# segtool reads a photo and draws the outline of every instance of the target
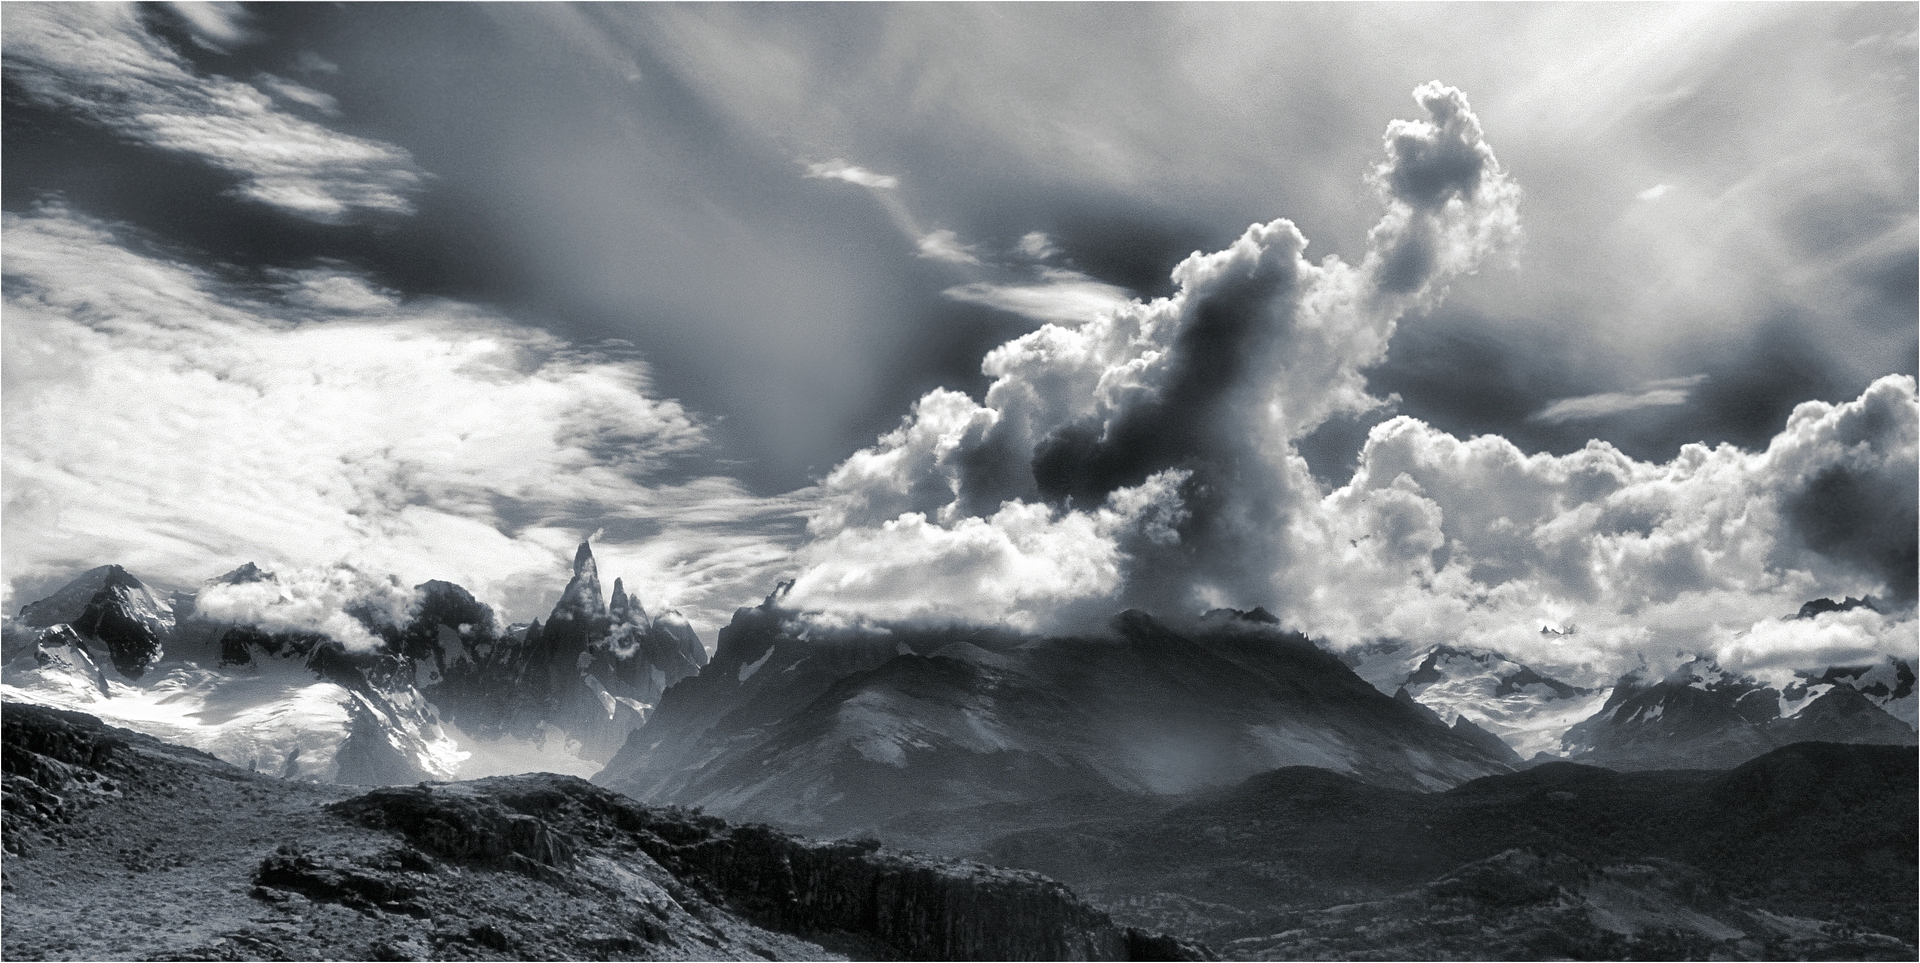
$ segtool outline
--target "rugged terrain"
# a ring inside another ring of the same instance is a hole
[[[704,666],[707,652],[686,621],[671,609],[653,615],[616,579],[610,596],[603,593],[591,548],[583,542],[576,551],[570,579],[545,624],[501,626],[490,608],[457,584],[435,580],[408,589],[346,570],[332,572],[339,584],[282,578],[249,563],[203,584],[197,592],[159,593],[118,565],[90,569],[47,598],[26,605],[1,628],[0,689],[7,699],[85,711],[166,740],[200,748],[239,766],[300,779],[370,785],[450,778],[463,772],[517,772],[532,756],[538,767],[592,773],[619,749],[668,687]]]
[[[687,811],[649,808],[571,777],[538,775],[376,790],[367,794],[262,775],[71,712],[9,703],[4,708],[4,913],[0,945],[7,959],[1179,959],[1205,956],[1199,947],[1116,925],[1059,884],[1035,874],[890,852],[871,841],[811,842],[762,826],[739,826]]]
[[[1281,630],[1265,612],[1221,612],[1178,626],[1132,610],[1115,618],[1106,634],[1065,637],[903,627],[823,628],[769,601],[740,611],[723,631],[712,663],[667,692],[658,709],[594,781],[646,801],[701,806],[717,813],[824,832],[869,831],[893,819],[989,804],[1030,804],[1065,793],[1176,794],[1232,784],[1262,770],[1291,765],[1318,766],[1404,789],[1438,789],[1511,769],[1513,754],[1495,739],[1492,746],[1439,723],[1430,713],[1383,695],[1305,637]]]
[[[1911,959],[1916,949],[1916,754],[1913,748],[1804,743],[1776,750],[1731,771],[1618,772],[1561,761],[1427,795],[1375,786],[1323,769],[1284,768],[1175,806],[1160,800],[1059,801],[1037,828],[1002,836],[981,846],[981,859],[1031,868],[1068,882],[1125,920],[1207,940],[1229,958],[1484,959],[1779,958]],[[934,843],[966,840],[967,813],[955,813]]]

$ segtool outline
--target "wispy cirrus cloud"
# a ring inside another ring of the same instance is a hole
[[[952,300],[981,305],[1024,316],[1045,323],[1074,324],[1123,307],[1133,299],[1126,289],[1100,281],[1075,271],[1045,268],[1036,283],[999,284],[986,282],[975,282],[944,289],[943,294]]]
[[[1649,408],[1678,406],[1688,403],[1693,389],[1708,379],[1705,374],[1660,380],[1645,384],[1636,392],[1607,392],[1560,399],[1529,416],[1529,420],[1557,424],[1571,421],[1596,419]]]
[[[142,10],[127,3],[28,4],[9,9],[3,28],[5,74],[31,99],[105,128],[124,138],[195,158],[238,177],[235,194],[309,220],[329,223],[345,220],[354,213],[409,214],[425,176],[407,151],[395,145],[345,134],[276,108],[273,96],[254,86],[216,75],[203,75],[147,28]],[[208,46],[245,40],[244,28],[230,11],[182,3],[181,8],[193,35]],[[272,93],[328,114],[335,108],[328,95],[276,78],[266,86]]]
[[[122,230],[53,206],[6,217],[4,385],[8,415],[0,439],[6,530],[3,560],[10,605],[90,566],[112,561],[161,580],[205,578],[250,560],[278,570],[352,568],[413,583],[440,577],[466,585],[514,620],[542,616],[563,584],[573,545],[598,528],[602,572],[621,576],[654,607],[679,606],[705,634],[777,578],[800,528],[796,499],[754,497],[732,479],[703,471],[711,455],[705,423],[673,400],[656,397],[649,367],[624,342],[574,345],[466,303],[403,298],[340,266],[279,272],[263,286],[242,286],[183,263],[137,252]]]
[[[898,177],[877,173],[839,158],[830,161],[807,164],[807,176],[811,178],[837,180],[876,190],[892,190],[899,186]]]

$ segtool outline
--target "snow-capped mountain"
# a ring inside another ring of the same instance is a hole
[[[739,610],[705,669],[666,693],[657,712],[595,780],[646,801],[699,805],[713,812],[821,830],[867,829],[906,813],[994,803],[1026,803],[1070,792],[1166,794],[1229,784],[1256,772],[1288,765],[1319,766],[1401,788],[1436,789],[1511,768],[1499,755],[1377,691],[1305,638],[1279,629],[1265,613],[1217,613],[1179,630],[1139,612],[1123,613],[1105,636],[1037,638],[990,630],[823,626],[779,608],[777,594],[760,607]]]
[[[540,770],[568,766],[582,776],[615,752],[668,686],[704,665],[706,652],[684,619],[670,611],[653,617],[616,581],[612,605],[604,603],[590,549],[580,546],[572,579],[548,623],[501,631],[491,610],[458,585],[438,581],[339,604],[321,620],[301,589],[250,563],[205,583],[199,593],[161,597],[119,566],[93,568],[51,596],[23,607],[20,620],[7,622],[0,697],[77,710],[212,754],[236,765],[297,779],[364,784],[402,783],[455,777],[475,752],[494,759],[496,745],[535,747],[499,753],[509,768],[517,758]]]
[[[1403,689],[1411,699],[1434,712],[1443,723],[1451,726],[1463,719],[1503,740],[1523,759],[1560,754],[1562,737],[1569,727],[1588,718],[1605,703],[1609,692],[1570,685],[1540,673],[1497,652],[1444,645],[1418,648],[1394,641],[1380,641],[1345,652],[1340,656],[1355,672],[1384,693],[1394,694]]]
[[[1911,702],[1914,672],[1909,662],[1895,659],[1876,666],[1828,669],[1818,675],[1801,672],[1802,680],[1778,689],[1752,676],[1726,670],[1706,656],[1699,656],[1658,679],[1637,670],[1620,678],[1600,712],[1568,730],[1563,746],[1573,760],[1619,769],[1722,768],[1738,765],[1774,748],[1801,741],[1909,745],[1917,743],[1915,729],[1883,708]]]
[[[50,597],[24,606],[18,620],[31,628],[48,628],[63,624],[72,625],[84,645],[94,646],[90,654],[98,664],[109,665],[126,679],[138,679],[163,655],[165,643],[175,626],[174,600],[157,595],[119,565],[106,565],[85,572]]]

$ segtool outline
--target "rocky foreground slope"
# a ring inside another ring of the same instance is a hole
[[[382,789],[358,796],[343,787],[295,783],[239,769],[207,756],[60,710],[7,703],[4,709],[3,819],[5,917],[0,922],[0,950],[7,959],[1192,959],[1206,956],[1199,947],[1120,926],[1045,876],[887,851],[870,842],[815,843],[761,826],[740,826],[681,810],[649,808],[571,777],[540,775]]]

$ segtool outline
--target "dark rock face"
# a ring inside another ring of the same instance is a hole
[[[758,608],[740,610],[722,634],[714,662],[667,693],[656,713],[594,781],[649,801],[702,806],[723,814],[822,832],[869,831],[909,813],[1036,801],[1072,792],[1175,793],[1231,782],[1276,765],[1317,763],[1397,786],[1434,788],[1509,769],[1510,750],[1497,752],[1374,690],[1335,657],[1260,618],[1217,613],[1180,632],[1138,611],[1122,614],[1107,637],[1034,639],[1004,632],[896,627],[889,631],[825,629],[781,610],[776,596]]]
[[[1721,768],[1738,765],[1780,746],[1811,740],[1870,744],[1915,745],[1916,731],[1879,707],[1835,669],[1812,682],[1831,686],[1791,716],[1781,717],[1782,693],[1749,677],[1724,671],[1707,659],[1698,659],[1652,685],[1633,673],[1620,680],[1601,712],[1569,729],[1563,742],[1575,760],[1622,769]],[[1805,697],[1805,685],[1799,693],[1787,692],[1789,698]]]
[[[1135,958],[1136,951],[1157,959],[1206,959],[1203,948],[1170,938],[1121,928],[1059,884],[1038,875],[888,852],[872,841],[812,842],[760,825],[739,826],[677,810],[651,809],[577,779],[547,775],[381,790],[333,806],[331,811],[362,824],[394,832],[433,856],[541,876],[576,865],[588,852],[631,847],[727,909],[766,927],[811,936],[852,935],[896,959],[1098,960]]]
[[[1877,600],[1872,596],[1856,598],[1850,596],[1839,602],[1824,597],[1806,602],[1798,611],[1795,617],[1799,619],[1813,619],[1822,614],[1849,611],[1863,607],[1877,612],[1882,610]]]
[[[87,805],[92,798],[117,791],[112,780],[103,775],[106,765],[125,744],[88,716],[49,708],[8,703],[4,713],[5,739],[0,744],[0,828],[0,848],[10,855],[20,855],[29,847],[25,840],[31,830],[72,821],[75,807]]]
[[[97,644],[96,661],[109,662],[124,678],[139,679],[162,655],[164,644],[174,627],[174,615],[171,604],[155,596],[143,583],[118,565],[107,565],[87,571],[48,598],[23,606],[19,618],[26,625],[44,628],[67,622],[90,644]]]

